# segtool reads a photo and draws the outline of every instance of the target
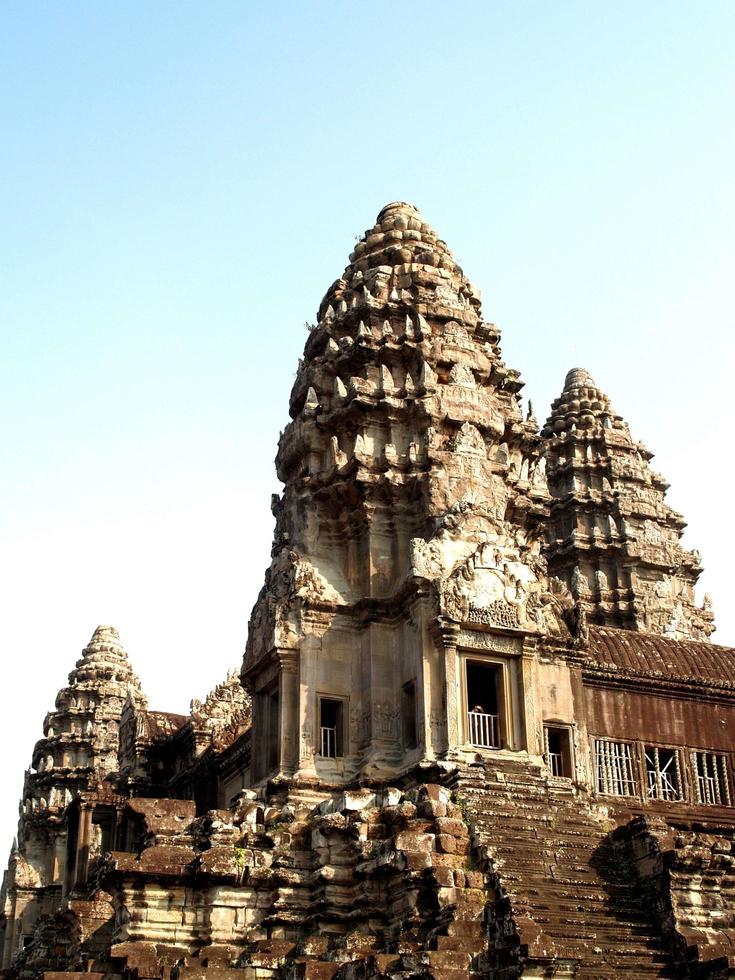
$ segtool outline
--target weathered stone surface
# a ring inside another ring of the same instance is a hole
[[[542,433],[549,486],[554,498],[548,529],[550,571],[564,580],[593,623],[659,633],[678,639],[707,639],[715,627],[708,599],[702,608],[695,605],[694,588],[702,570],[698,553],[683,549],[680,540],[686,522],[664,501],[668,483],[648,465],[653,455],[643,444],[634,440],[626,422],[614,411],[608,398],[585,370],[574,369],[568,373],[561,396],[556,400]]]
[[[321,303],[298,369],[276,463],[285,490],[271,502],[276,523],[270,568],[252,615],[243,666],[184,714],[150,710],[113,628],[99,627],[48,717],[24,789],[19,835],[2,888],[3,976],[9,980],[82,975],[118,980],[290,980],[296,978],[593,978],[732,975],[735,968],[735,817],[731,757],[735,726],[735,652],[706,642],[713,627],[711,610],[693,599],[700,559],[679,544],[683,521],[664,501],[666,485],[587,372],[573,369],[542,433],[520,404],[521,377],[502,362],[499,330],[482,317],[479,293],[415,207],[398,202],[384,208]]]

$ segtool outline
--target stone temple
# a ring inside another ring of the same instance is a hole
[[[270,567],[251,616],[243,666],[183,716],[151,709],[114,628],[98,626],[47,716],[25,779],[19,826],[2,891],[2,971],[8,979],[84,974],[92,980],[265,980],[269,978],[582,978],[735,976],[735,791],[732,750],[735,733],[735,650],[713,645],[710,601],[695,602],[700,557],[680,545],[684,521],[666,502],[667,483],[586,369],[570,370],[543,426],[520,408],[521,377],[501,360],[499,329],[482,317],[479,293],[415,207],[396,202],[383,209],[322,301],[299,366],[276,459],[283,493],[273,499],[275,530]]]

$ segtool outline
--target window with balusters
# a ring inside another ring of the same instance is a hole
[[[636,774],[637,767],[633,743],[600,739],[596,739],[595,744],[595,760],[596,784],[598,792],[608,795],[631,796],[636,796],[638,792]]]
[[[674,802],[685,801],[708,806],[732,806],[732,786],[728,753],[703,750],[686,750],[668,746],[662,746],[603,738],[595,738],[594,745],[595,784],[598,792],[605,795],[637,797],[651,801]],[[553,774],[554,761],[549,753],[547,758]]]
[[[553,725],[544,725],[544,757],[552,776],[556,778],[571,778],[573,774],[573,767],[571,741],[571,733],[568,727]]]
[[[318,755],[325,759],[336,759],[342,757],[344,753],[343,743],[344,739],[343,725],[344,711],[344,705],[342,699],[319,697],[319,730]]]
[[[669,801],[677,801],[683,798],[683,784],[680,754],[677,750],[646,745],[644,749],[644,758],[646,774],[646,785],[648,798]]]
[[[469,660],[466,665],[467,727],[467,740],[471,745],[481,748],[503,748],[503,738],[501,713],[502,697],[502,668],[498,664]]]
[[[694,778],[694,793],[696,802],[705,805],[731,805],[730,783],[727,762],[724,754],[706,751],[691,751],[691,759]]]

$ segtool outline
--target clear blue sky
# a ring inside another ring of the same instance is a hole
[[[672,482],[670,500],[689,520],[688,544],[702,551],[723,642],[735,644],[735,611],[731,593],[732,403],[735,174],[735,5],[731,2],[531,2],[423,3],[5,2],[0,11],[0,321],[5,351],[0,379],[3,507],[0,516],[0,638],[3,660],[0,848],[10,841],[23,768],[56,692],[98,621],[117,625],[154,708],[180,710],[240,662],[247,619],[269,555],[274,452],[305,330],[325,289],[340,274],[354,240],[389,200],[404,199],[419,206],[484,293],[485,316],[501,325],[506,361],[521,371],[541,419],[572,365],[590,369]]]

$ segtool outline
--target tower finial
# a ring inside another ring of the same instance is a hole
[[[597,387],[594,380],[589,372],[583,368],[577,367],[568,371],[566,376],[563,390],[567,391],[574,387]]]

